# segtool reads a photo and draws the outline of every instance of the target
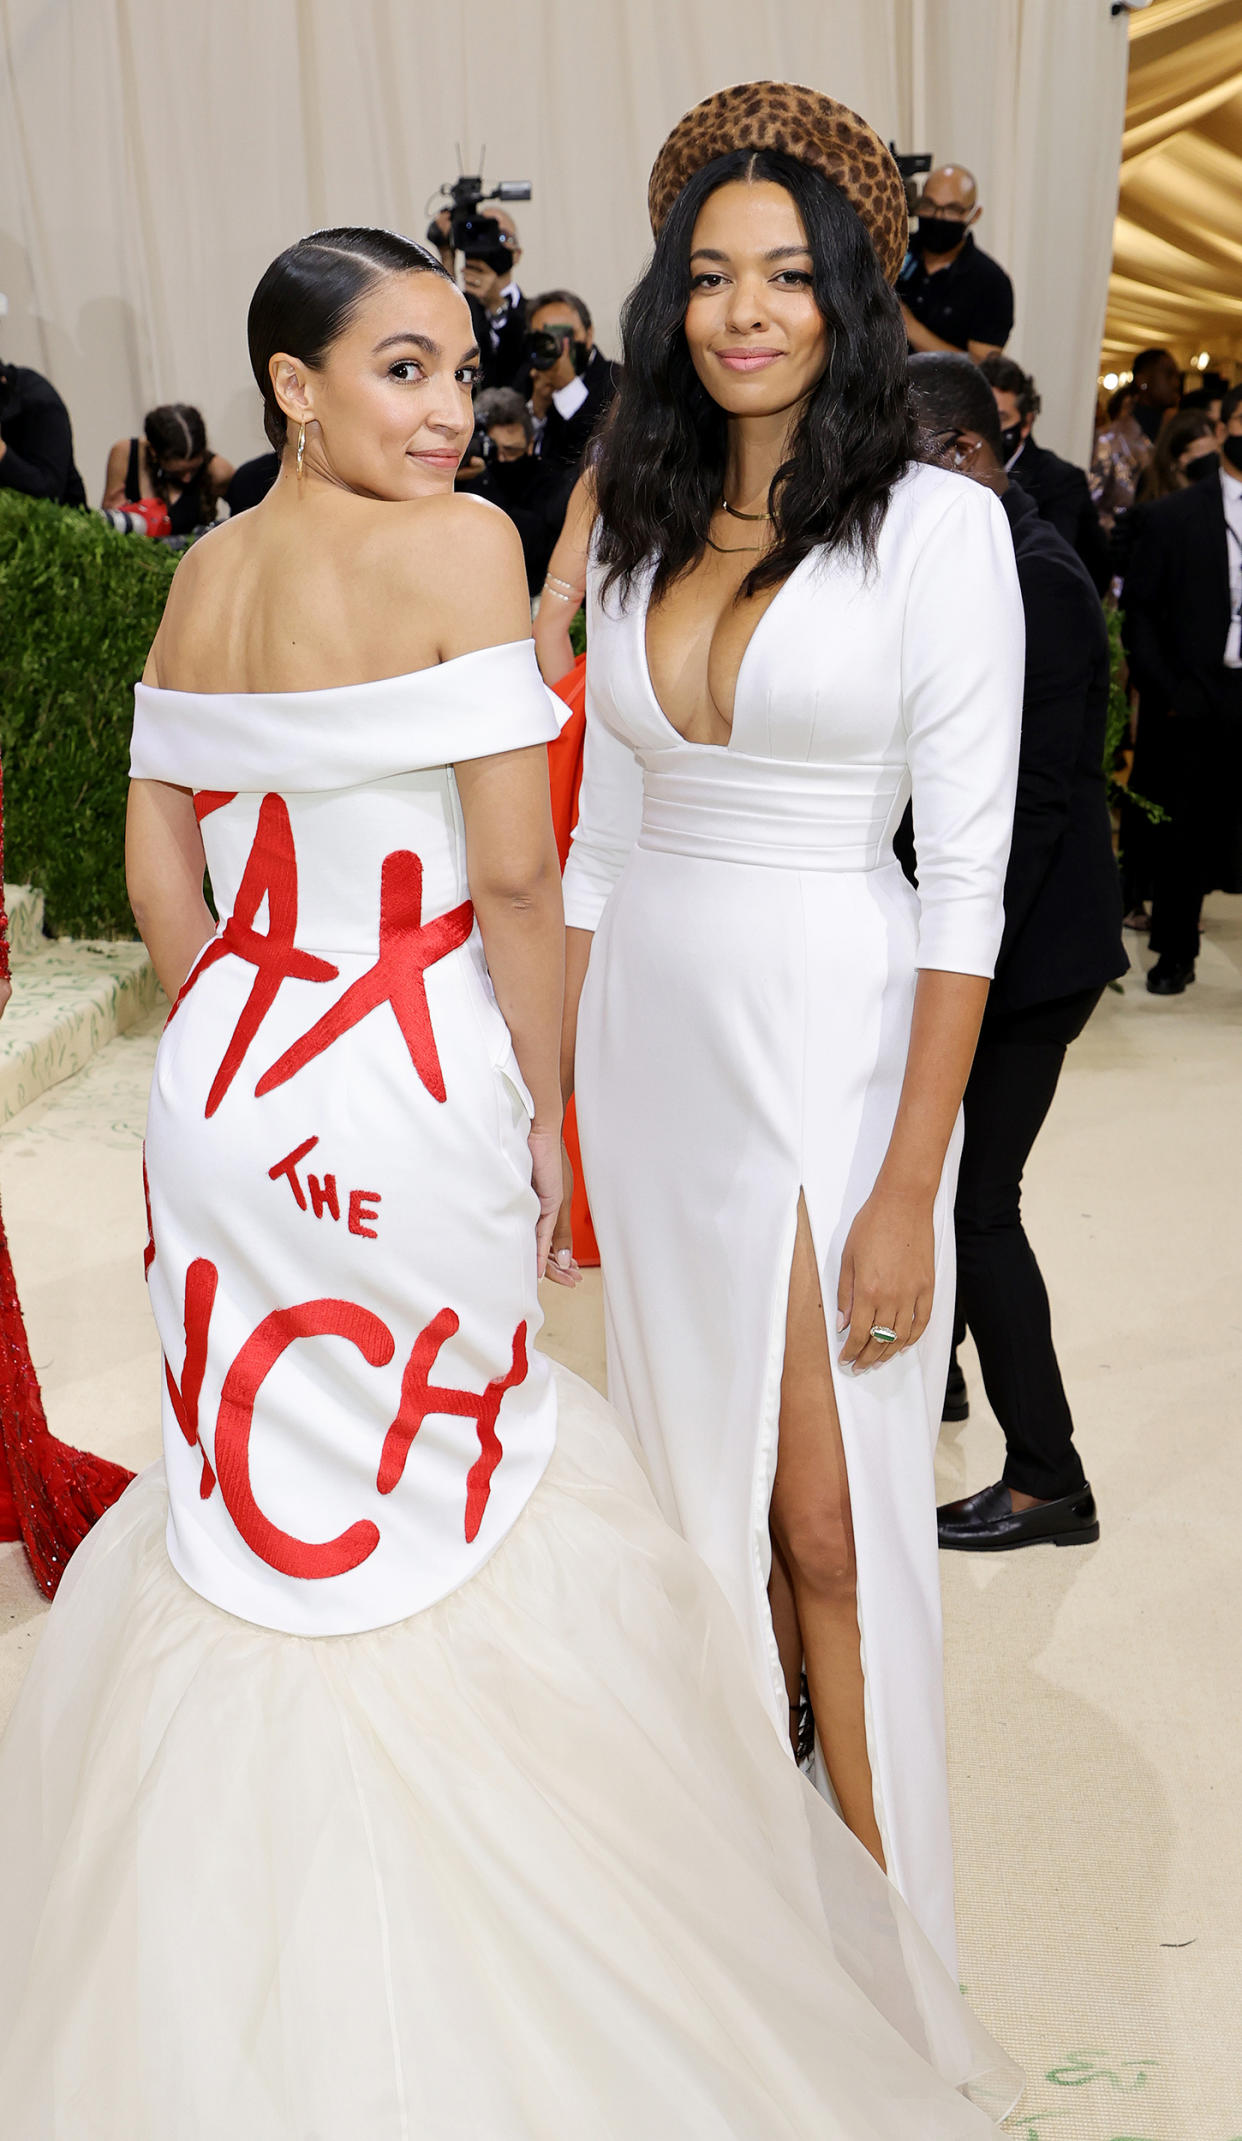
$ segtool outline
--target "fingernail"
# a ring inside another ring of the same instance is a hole
[[[843,1332],[848,1326],[848,1319],[844,1312],[838,1311],[837,1318],[837,1329],[838,1333]]]

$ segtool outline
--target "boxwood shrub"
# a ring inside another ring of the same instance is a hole
[[[0,750],[3,754],[6,874],[11,881],[34,883],[46,893],[46,926],[53,935],[132,937],[135,933],[125,889],[123,848],[132,694],[158,626],[177,558],[143,537],[118,534],[94,516],[0,489]]]

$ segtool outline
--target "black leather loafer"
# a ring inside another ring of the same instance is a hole
[[[1195,967],[1193,961],[1186,966],[1160,957],[1147,974],[1146,986],[1149,993],[1165,996],[1180,994],[1195,980]]]
[[[939,1543],[943,1549],[984,1552],[998,1551],[1051,1542],[1059,1546],[1094,1543],[1100,1536],[1098,1514],[1089,1483],[1074,1493],[1019,1512],[1013,1509],[1009,1489],[999,1482],[965,1498],[937,1508]]]
[[[954,1358],[949,1367],[941,1418],[943,1423],[957,1423],[967,1420],[970,1411],[966,1381],[963,1370]]]

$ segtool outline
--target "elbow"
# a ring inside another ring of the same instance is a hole
[[[481,920],[506,918],[519,921],[545,918],[550,905],[560,905],[560,869],[554,849],[527,865],[491,872],[481,882],[471,885],[471,898]]]

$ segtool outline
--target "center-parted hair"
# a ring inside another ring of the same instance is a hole
[[[598,553],[607,570],[605,586],[627,588],[641,567],[655,561],[654,600],[701,557],[723,488],[728,420],[695,373],[683,327],[691,290],[690,256],[695,222],[704,203],[718,188],[734,180],[771,181],[785,188],[800,211],[813,264],[813,293],[830,335],[827,367],[799,415],[787,458],[771,483],[774,543],[743,584],[744,595],[777,585],[814,549],[852,549],[871,560],[894,485],[913,456],[913,433],[907,405],[906,338],[899,307],[863,223],[839,187],[816,169],[778,151],[741,148],[711,161],[687,181],[661,227],[650,264],[626,302],[622,323],[624,371],[612,420],[603,436],[596,474],[599,520]]]
[[[144,416],[144,435],[149,451],[153,493],[167,504],[170,500],[170,481],[164,464],[169,460],[199,461],[199,466],[186,483],[182,478],[174,479],[194,497],[196,519],[205,524],[214,520],[217,509],[217,497],[210,470],[212,456],[205,423],[200,411],[193,404],[158,405]]]
[[[280,453],[287,442],[287,420],[276,400],[268,370],[271,358],[282,351],[318,368],[331,344],[344,332],[367,293],[388,274],[423,272],[454,280],[430,250],[395,232],[363,227],[344,227],[316,232],[285,249],[263,273],[252,298],[247,322],[250,363],[264,400],[264,428],[271,445]]]

